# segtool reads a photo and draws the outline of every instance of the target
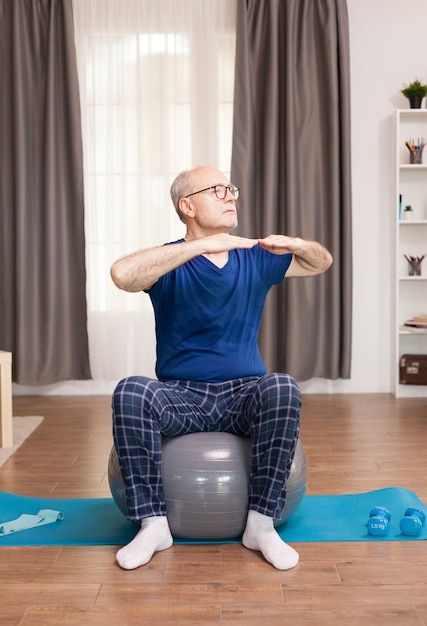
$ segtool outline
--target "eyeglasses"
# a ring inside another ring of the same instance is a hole
[[[185,198],[213,189],[218,200],[225,200],[228,190],[236,201],[239,196],[239,188],[232,185],[225,185],[219,184],[214,186],[213,186],[188,194]]]

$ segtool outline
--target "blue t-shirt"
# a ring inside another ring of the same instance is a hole
[[[159,380],[188,380],[210,382],[220,382],[241,377],[264,375],[266,370],[257,345],[258,332],[266,296],[272,286],[281,282],[292,260],[292,254],[275,255],[257,245],[253,248],[230,250],[227,264],[221,269],[203,256],[199,256],[161,277],[148,292],[154,308],[156,327],[157,351],[156,374]]]

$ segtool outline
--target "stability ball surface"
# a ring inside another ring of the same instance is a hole
[[[246,522],[251,461],[251,439],[227,433],[215,432],[203,432],[162,439],[164,493],[170,528],[173,536],[196,540],[232,539],[242,535]],[[303,445],[298,442],[288,482],[286,503],[280,519],[275,522],[276,527],[282,525],[297,508],[305,494],[307,482],[307,463]],[[108,474],[111,492],[118,507],[127,516],[127,509],[125,489],[119,466],[117,454],[113,446],[110,456]]]

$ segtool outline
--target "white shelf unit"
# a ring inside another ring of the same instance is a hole
[[[396,173],[395,200],[395,313],[393,329],[394,345],[393,373],[394,393],[397,397],[427,397],[427,385],[415,385],[399,384],[399,361],[403,354],[427,354],[427,329],[412,328],[404,325],[405,321],[415,316],[427,314],[427,256],[422,265],[422,276],[409,276],[409,265],[404,255],[419,257],[427,253],[427,145],[423,155],[423,164],[418,165],[410,164],[409,150],[404,143],[413,139],[416,143],[423,138],[427,142],[427,109],[402,109],[395,112],[395,165]],[[413,210],[413,216],[411,220],[404,219],[405,214],[404,209],[409,204]]]

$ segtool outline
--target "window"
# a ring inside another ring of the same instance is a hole
[[[235,40],[235,3],[227,0],[157,0],[73,0],[81,98],[85,178],[88,318],[91,365],[94,379],[115,380],[131,374],[154,376],[155,345],[153,316],[149,299],[145,294],[128,294],[117,289],[110,280],[109,269],[114,260],[135,250],[180,238],[184,231],[170,200],[169,187],[176,173],[199,164],[214,165],[229,175],[231,159]]]

